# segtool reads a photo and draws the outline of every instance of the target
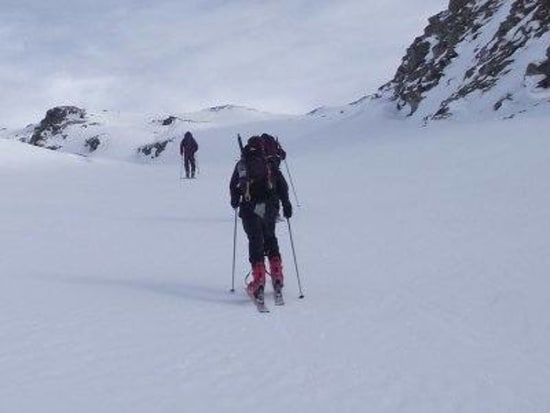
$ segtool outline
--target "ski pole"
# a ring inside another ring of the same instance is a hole
[[[184,164],[183,155],[181,155],[181,159],[180,172],[180,180],[184,179],[183,178],[183,174]]]
[[[285,158],[284,160],[285,166],[288,174],[291,185],[292,190],[295,198],[297,207],[301,207],[300,203],[298,199],[297,195],[290,170],[287,162]]]
[[[287,217],[287,221],[290,238],[293,255],[296,272],[297,280],[298,281],[299,293],[300,293],[299,298],[302,299],[304,298],[304,293],[303,295],[302,289],[297,261],[296,255],[293,238],[290,221],[289,217],[288,219]]]
[[[237,208],[235,208],[234,226],[233,237],[233,251],[232,272],[232,281],[230,293],[235,291],[234,287],[235,281],[235,273],[236,251],[237,229]]]

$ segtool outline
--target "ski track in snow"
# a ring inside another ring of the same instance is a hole
[[[148,166],[55,153],[0,140],[0,182],[4,190],[0,221],[0,412],[90,412],[263,411],[343,412],[542,411],[550,409],[549,383],[550,296],[548,279],[550,232],[550,142],[542,131],[549,129],[548,117],[493,123],[446,123],[420,129],[406,122],[357,118],[301,131],[299,126],[280,126],[296,137],[286,143],[301,203],[292,222],[305,299],[300,301],[286,224],[277,227],[286,273],[285,307],[275,307],[270,287],[265,295],[270,314],[258,314],[242,289],[247,268],[245,235],[239,224],[236,293],[230,294],[233,214],[229,206],[228,182],[235,157],[235,142],[205,143],[199,152],[201,172],[197,181],[180,181],[177,163]]]

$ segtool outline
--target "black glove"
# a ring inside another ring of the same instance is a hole
[[[292,216],[292,206],[290,202],[289,201],[282,203],[283,212],[283,216],[286,218],[291,218]]]
[[[232,195],[230,203],[232,208],[235,209],[239,206],[239,203],[240,197],[233,197]]]

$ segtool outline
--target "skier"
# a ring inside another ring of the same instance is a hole
[[[191,132],[187,131],[184,136],[180,144],[180,154],[184,159],[184,164],[185,168],[186,178],[195,178],[196,165],[195,154],[198,149],[198,145]]]
[[[252,269],[252,281],[248,284],[246,289],[248,294],[259,303],[263,304],[266,269],[263,257],[268,256],[269,271],[276,296],[282,297],[281,292],[284,285],[282,262],[277,238],[275,232],[275,223],[280,201],[282,205],[284,218],[292,217],[292,206],[289,199],[287,182],[278,168],[271,167],[265,156],[263,142],[259,136],[253,136],[248,140],[247,145],[243,148],[241,160],[235,166],[230,182],[231,207],[235,209],[239,207],[239,215],[242,220],[244,230],[247,235],[249,244],[249,259]]]

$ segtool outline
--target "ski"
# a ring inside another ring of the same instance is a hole
[[[273,286],[274,288],[274,302],[276,306],[280,306],[284,305],[284,300],[282,292],[282,281],[278,280],[276,281],[275,281]]]
[[[257,309],[260,313],[269,313],[270,311],[265,304],[264,298],[263,291],[259,292],[258,297],[256,297],[247,291],[247,293],[255,305]]]
[[[282,291],[278,290],[280,291],[275,291],[274,296],[274,304],[277,306],[281,306],[285,304],[283,296]]]
[[[270,311],[266,306],[264,302],[261,302],[255,299],[254,298],[254,302],[258,311],[261,313],[269,313]]]

